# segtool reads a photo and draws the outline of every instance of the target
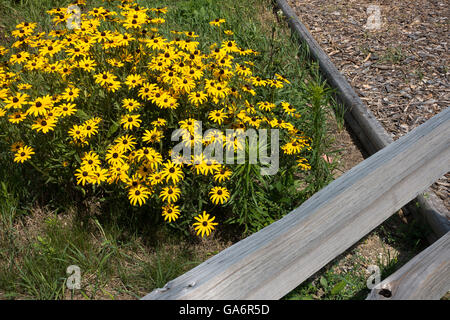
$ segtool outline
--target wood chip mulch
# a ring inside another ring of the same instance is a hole
[[[395,140],[410,131],[450,105],[449,66],[450,55],[448,51],[450,35],[449,29],[450,7],[446,0],[423,0],[419,1],[403,0],[287,0],[289,4],[339,70],[348,80],[363,101]],[[444,202],[446,208],[450,208],[449,192],[450,186],[450,173],[433,184],[433,189]],[[376,5],[380,8],[381,26],[376,30],[365,29],[369,18],[368,9],[370,5]]]

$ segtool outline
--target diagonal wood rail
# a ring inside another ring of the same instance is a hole
[[[443,175],[450,170],[450,107],[362,162],[331,183],[283,218],[256,233],[226,249],[193,269],[166,284],[164,288],[155,290],[142,299],[277,299],[281,298],[363,237]]]

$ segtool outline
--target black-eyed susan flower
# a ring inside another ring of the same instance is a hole
[[[284,112],[292,116],[295,114],[296,110],[297,109],[288,102],[282,102],[281,104]]]
[[[163,137],[163,132],[157,129],[158,128],[154,128],[151,130],[145,130],[144,135],[143,133],[142,139],[143,141],[149,143],[153,143],[160,142]]]
[[[210,200],[215,204],[222,204],[228,201],[230,195],[229,191],[225,188],[224,187],[216,186],[217,187],[213,187],[209,193],[210,197]]]
[[[267,85],[267,81],[261,78],[262,77],[255,76],[257,77],[251,77],[251,82],[254,86],[258,87],[256,86],[265,86]]]
[[[12,108],[16,109],[20,109],[25,105],[28,103],[27,100],[29,97],[29,95],[28,94],[20,93],[20,92],[15,95],[10,97],[3,100],[5,104],[4,108],[6,109],[10,109]]]
[[[162,127],[166,126],[167,122],[168,121],[162,118],[156,118],[158,119],[150,123],[154,126],[157,127]]]
[[[109,149],[106,154],[105,159],[109,164],[113,166],[117,166],[122,164],[125,163],[126,157],[123,150],[120,149],[114,146],[115,147],[109,148]]]
[[[36,98],[36,99],[30,103],[30,106],[27,111],[27,114],[32,114],[30,115],[36,116],[45,115],[49,109],[53,106],[52,98],[48,95],[45,96]]]
[[[116,138],[114,141],[115,144],[118,149],[125,152],[130,151],[134,149],[136,144],[136,139],[134,136],[127,134],[126,135]]]
[[[129,179],[128,173],[129,169],[130,166],[126,163],[118,163],[120,164],[110,166],[108,172],[109,176],[107,180],[108,183],[117,183],[121,181],[126,183]]]
[[[72,103],[64,103],[55,108],[57,109],[55,111],[55,112],[57,116],[64,117],[72,115],[77,111],[76,106],[76,104]]]
[[[97,83],[103,86],[107,85],[108,83],[112,83],[117,77],[113,74],[109,72],[105,72],[98,74],[94,75],[95,81]]]
[[[162,216],[163,216],[165,221],[171,222],[177,220],[180,214],[179,206],[175,206],[170,204],[166,206],[163,206],[162,209]]]
[[[142,84],[144,80],[141,75],[137,74],[132,74],[128,76],[127,77],[125,83],[129,88],[133,88],[138,86]]]
[[[184,178],[183,172],[181,168],[173,163],[173,162],[170,160],[163,164],[163,168],[164,167],[161,171],[162,176],[166,179],[166,182],[172,182],[173,184],[177,184],[178,182]]]
[[[13,113],[8,116],[8,121],[12,123],[17,124],[25,120],[27,115],[25,113],[18,111]]]
[[[9,60],[11,64],[21,64],[27,61],[27,60],[30,56],[30,54],[28,52],[22,51],[16,54],[12,55],[11,54],[10,60]]]
[[[160,197],[163,201],[167,201],[168,203],[172,203],[177,201],[179,198],[181,194],[181,190],[176,186],[169,186],[162,188],[162,190],[160,193]]]
[[[25,146],[25,145],[23,141],[18,141],[11,144],[10,148],[11,152],[15,153],[21,148]]]
[[[79,95],[80,89],[73,87],[67,87],[61,96],[61,98],[69,102],[73,102]]]
[[[128,193],[128,196],[131,204],[135,206],[137,204],[140,206],[146,202],[148,198],[151,193],[150,189],[146,188],[145,186],[139,185],[135,187],[130,189]]]
[[[156,84],[152,83],[144,83],[140,89],[139,90],[138,96],[143,99],[148,99],[158,90],[158,86]]]
[[[123,99],[122,102],[122,107],[126,109],[130,112],[131,112],[137,109],[141,106],[141,103],[136,100],[132,99]]]
[[[82,166],[88,166],[92,168],[93,168],[97,167],[101,165],[101,162],[99,158],[99,155],[93,151],[89,151],[88,153],[87,151],[81,159],[82,163]]]
[[[210,112],[208,118],[214,122],[220,125],[227,117],[227,115],[222,108],[218,110],[214,110]]]
[[[205,234],[208,236],[212,233],[210,232],[213,231],[218,223],[214,222],[215,218],[214,216],[210,218],[210,215],[204,211],[203,212],[203,213],[193,218],[198,222],[193,223],[193,225],[196,232],[197,230],[197,235],[201,234],[202,238]]]
[[[77,184],[82,184],[80,185],[85,186],[86,183],[91,183],[92,181],[91,175],[92,171],[92,168],[87,166],[85,166],[80,168],[75,171],[75,176],[77,179]]]
[[[231,175],[232,175],[232,171],[224,167],[220,167],[222,168],[217,168],[214,173],[214,180],[220,183],[230,179]]]
[[[122,116],[120,123],[123,125],[124,129],[131,130],[134,128],[139,128],[142,121],[139,114],[135,115],[129,114],[125,114],[127,115]]]
[[[271,111],[277,106],[273,103],[269,103],[271,102],[263,101],[265,102],[258,102],[257,105],[259,108],[260,109],[266,111]]]
[[[84,58],[79,61],[78,62],[78,67],[83,70],[89,72],[94,71],[97,65],[95,61],[88,57],[87,57],[85,58]],[[108,79],[108,76],[107,77]]]
[[[98,123],[96,120],[92,119],[86,121],[85,122],[82,127],[83,135],[89,138],[94,135],[98,133]]]
[[[304,148],[306,144],[305,145],[305,141],[295,139],[282,146],[281,149],[287,154],[297,154],[301,152]]]
[[[207,94],[202,91],[193,91],[195,92],[190,92],[188,98],[189,102],[195,105],[196,106],[200,105],[204,103],[208,100]]]
[[[149,178],[148,178],[152,186],[160,184],[164,182],[164,179],[161,173],[159,172],[155,172],[151,174],[150,173]]]
[[[99,185],[107,180],[109,176],[108,170],[97,166],[98,167],[94,167],[92,171],[90,176],[91,178],[91,183],[95,185]]]
[[[32,125],[32,129],[33,129],[39,132],[46,133],[50,131],[53,131],[57,121],[56,120],[54,117],[46,117],[42,118],[38,118]]]
[[[220,27],[221,25],[222,24],[226,22],[226,20],[224,19],[217,18],[214,20],[209,22],[209,23],[211,26],[215,26]]]
[[[29,160],[31,157],[31,155],[35,154],[34,150],[32,147],[28,146],[22,146],[16,151],[15,155],[14,162],[18,162],[22,163],[25,161]]]

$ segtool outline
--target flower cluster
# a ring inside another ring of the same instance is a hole
[[[127,0],[113,6],[114,1],[108,1],[107,7],[84,8],[85,2],[80,0],[75,3],[85,9],[81,15],[79,28],[66,29],[66,21],[74,14],[65,8],[56,8],[49,11],[55,27],[49,32],[40,32],[36,23],[26,22],[18,24],[12,34],[14,42],[10,48],[0,47],[0,125],[8,132],[14,162],[21,163],[31,162],[34,166],[45,165],[45,157],[40,158],[43,163],[32,163],[36,153],[64,153],[64,167],[72,168],[76,183],[83,187],[116,185],[126,192],[131,206],[160,205],[164,221],[175,222],[182,214],[182,195],[189,185],[184,183],[187,177],[201,177],[212,205],[217,206],[226,205],[230,198],[229,182],[233,174],[233,167],[218,163],[203,155],[189,162],[170,158],[173,144],[170,140],[171,131],[178,128],[185,129],[189,136],[186,143],[200,143],[205,146],[220,138],[225,147],[241,148],[234,138],[223,135],[223,129],[274,128],[285,131],[284,154],[295,159],[302,170],[310,168],[302,152],[309,148],[310,140],[292,124],[300,115],[295,107],[288,102],[261,101],[258,90],[276,91],[290,82],[278,73],[269,80],[256,75],[251,58],[259,52],[240,47],[233,38],[232,30],[220,31],[225,19],[216,19],[210,22],[211,28],[216,28],[223,38],[220,43],[213,43],[202,50],[198,35],[192,31],[172,31],[166,35],[160,30],[165,21],[166,8],[147,8],[140,6],[133,0]],[[214,218],[203,212],[193,225],[198,234],[209,235],[216,224]],[[194,133],[198,121],[219,130],[199,139]],[[42,146],[40,141],[45,141],[46,147]]]

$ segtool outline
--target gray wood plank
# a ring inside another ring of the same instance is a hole
[[[446,294],[450,289],[450,231],[434,243],[415,257],[393,274],[384,280],[374,288],[368,296],[366,300],[438,300]]]
[[[359,164],[328,185],[286,216],[254,234],[224,250],[200,265],[166,284],[164,288],[155,290],[142,299],[279,299],[289,292],[359,240],[425,189],[450,169],[450,107]]]

